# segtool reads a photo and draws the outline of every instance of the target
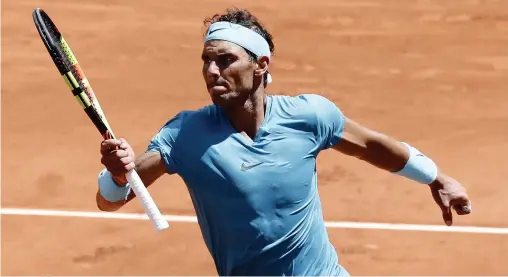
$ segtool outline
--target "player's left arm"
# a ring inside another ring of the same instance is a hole
[[[410,144],[393,138],[386,134],[373,130],[356,122],[352,118],[347,118],[335,104],[322,96],[312,96],[307,99],[315,108],[317,120],[317,127],[318,139],[322,149],[331,148],[349,156],[355,157],[383,170],[408,178],[416,182],[427,185],[430,189],[435,202],[439,205],[442,211],[443,219],[448,226],[453,223],[452,208],[460,215],[470,214],[471,210],[471,204],[466,189],[457,181],[443,172],[432,159]]]

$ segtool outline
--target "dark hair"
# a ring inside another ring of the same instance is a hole
[[[273,55],[275,49],[272,36],[258,19],[248,11],[246,9],[230,8],[223,14],[217,14],[204,20],[204,23],[208,30],[208,28],[211,24],[222,21],[229,22],[241,25],[250,29],[261,35],[268,43],[271,54]],[[246,49],[245,50],[249,55],[252,62],[256,62],[258,57],[253,53]],[[267,72],[264,77],[264,88],[267,84]]]

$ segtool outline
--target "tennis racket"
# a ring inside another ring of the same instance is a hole
[[[71,49],[58,29],[49,16],[41,9],[37,7],[32,14],[35,25],[44,44],[60,74],[72,92],[77,101],[100,133],[104,139],[115,139],[115,136],[95,95],[85,75]],[[157,231],[161,231],[169,227],[168,222],[164,219],[145,186],[135,170],[131,170],[125,175],[134,192],[139,199],[146,213]]]

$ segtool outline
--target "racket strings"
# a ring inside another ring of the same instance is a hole
[[[60,73],[78,102],[104,137],[108,131],[112,133],[109,129],[107,122],[104,117],[100,106],[95,98],[86,78],[69,46],[60,32],[49,16],[44,11],[40,10],[35,15],[36,24],[40,34],[44,41],[47,49],[51,56]]]

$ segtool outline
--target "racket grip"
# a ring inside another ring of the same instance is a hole
[[[163,230],[169,227],[167,220],[165,220],[145,186],[139,176],[135,170],[130,170],[132,171],[127,172],[126,177],[132,189],[136,195],[139,199],[147,215],[158,232]]]

